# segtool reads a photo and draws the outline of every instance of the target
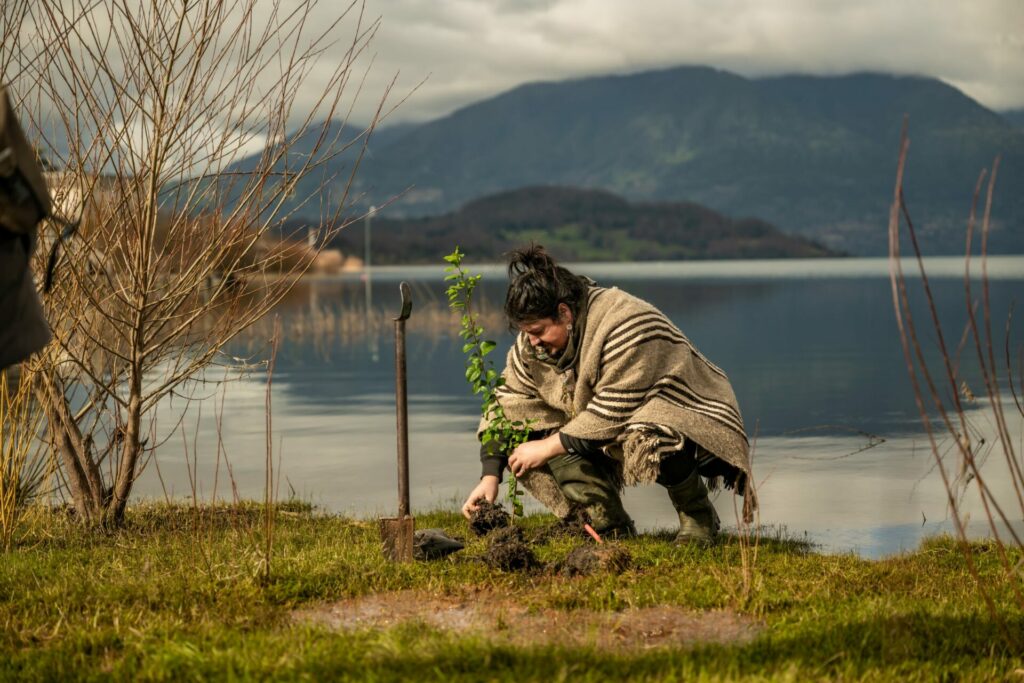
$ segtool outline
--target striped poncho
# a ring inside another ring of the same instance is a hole
[[[748,441],[733,391],[725,373],[701,354],[677,327],[652,305],[617,288],[590,287],[584,325],[574,366],[560,372],[553,363],[536,358],[526,334],[519,334],[508,354],[503,376],[506,383],[498,390],[497,397],[509,420],[529,420],[532,431],[558,430],[569,436],[592,441],[610,441],[604,451],[619,464],[619,486],[654,482],[662,454],[680,450],[686,438],[698,443],[700,473],[713,478],[722,477],[727,485],[742,484],[750,470]],[[520,479],[526,489],[559,516],[567,513],[568,505],[546,467],[528,472]]]

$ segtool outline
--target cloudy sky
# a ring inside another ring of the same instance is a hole
[[[632,0],[366,0],[366,15],[381,21],[370,51],[375,57],[355,116],[367,119],[373,102],[391,78],[398,73],[396,96],[425,81],[393,115],[392,121],[430,119],[526,82],[635,71],[686,64],[705,64],[748,76],[788,73],[839,74],[865,70],[937,76],[995,110],[1024,107],[1024,0]],[[321,8],[325,17],[333,10]]]

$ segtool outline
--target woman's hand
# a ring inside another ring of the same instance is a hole
[[[541,467],[550,459],[566,452],[562,445],[557,432],[543,439],[525,442],[517,447],[510,456],[508,464],[511,471],[517,477],[529,470]]]
[[[490,503],[494,503],[498,495],[499,485],[498,477],[493,475],[485,475],[469,495],[462,508],[462,513],[468,520],[471,515],[478,507],[477,503],[481,498]]]

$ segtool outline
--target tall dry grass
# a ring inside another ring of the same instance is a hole
[[[396,293],[393,303],[385,300],[389,291],[377,284],[375,305],[367,311],[360,285],[343,287],[313,280],[299,282],[274,310],[281,318],[281,343],[311,346],[325,356],[334,349],[382,340],[391,333],[399,299]],[[408,333],[442,341],[458,339],[460,316],[423,287],[413,292],[414,306],[406,327]],[[249,327],[238,336],[237,341],[253,349],[263,347],[273,334],[273,316],[267,316]],[[477,307],[478,318],[486,329],[500,329],[506,325],[502,308],[482,298]]]
[[[963,284],[967,325],[955,346],[948,341],[935,303],[917,235],[902,188],[909,155],[909,140],[905,123],[900,145],[894,191],[889,220],[889,257],[893,305],[904,355],[920,417],[937,470],[946,490],[949,515],[980,596],[994,619],[998,619],[995,594],[1006,590],[1024,611],[1024,542],[1015,524],[1024,519],[1024,462],[1019,446],[1022,435],[1012,433],[1007,415],[1024,416],[1020,379],[1024,374],[1021,349],[1017,349],[1016,369],[1014,363],[1012,314],[1004,321],[993,321],[987,266],[987,253],[999,158],[979,175],[966,224]],[[963,506],[963,495],[970,489],[977,495],[983,510],[982,522],[993,541],[1002,571],[997,577],[981,577],[968,535],[969,516]],[[925,322],[917,321],[911,311],[912,296],[903,267],[901,238],[905,233],[921,284],[920,298],[929,314]],[[968,410],[972,395],[965,367],[972,363],[983,385],[982,411]],[[970,415],[983,413],[993,426],[994,434],[984,435]],[[1006,639],[1019,644],[1024,636],[1001,621]],[[926,361],[925,346],[933,339],[939,360],[933,364]],[[1001,495],[993,485],[995,477],[1008,478],[1008,486]],[[990,468],[996,463],[1006,468],[997,475]],[[978,205],[984,192],[984,200],[979,226]],[[979,268],[973,254],[977,247]]]
[[[9,549],[20,521],[28,505],[46,491],[48,476],[51,472],[49,453],[44,447],[39,437],[43,427],[43,415],[40,405],[35,401],[31,385],[33,377],[27,377],[11,369],[0,370],[0,543],[5,549]]]

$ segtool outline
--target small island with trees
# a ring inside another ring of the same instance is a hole
[[[444,254],[447,245],[458,244],[477,259],[497,261],[515,245],[538,239],[569,261],[650,261],[710,259],[831,257],[841,255],[809,239],[787,234],[758,218],[731,218],[692,202],[631,202],[607,191],[553,186],[537,186],[493,194],[467,203],[458,210],[438,216],[405,219],[378,217],[373,219],[373,253],[376,264],[436,263]],[[363,254],[364,231],[353,226],[338,232],[330,245],[347,254]],[[297,234],[304,228],[294,223],[287,230]]]

